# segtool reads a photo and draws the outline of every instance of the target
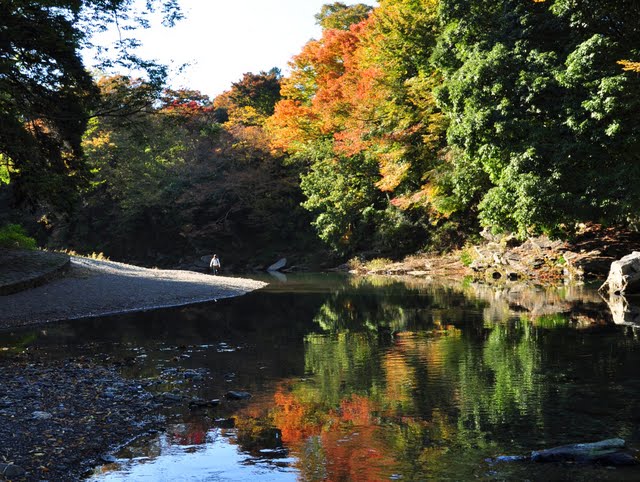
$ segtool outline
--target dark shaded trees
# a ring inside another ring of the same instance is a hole
[[[81,139],[89,118],[98,112],[98,91],[80,56],[81,49],[90,46],[91,33],[105,29],[114,21],[130,27],[147,23],[134,12],[134,3],[130,0],[55,0],[43,2],[30,2],[19,0],[1,0],[0,5],[0,131],[0,159],[3,165],[4,177],[12,183],[18,202],[34,204],[40,201],[47,201],[66,210],[73,202],[76,187],[86,182],[86,171],[81,159]],[[135,42],[123,40],[109,52],[102,49],[104,69],[115,66],[134,67],[148,72],[150,82],[158,86],[163,82],[165,71],[164,67],[139,59],[134,53]],[[159,5],[169,23],[180,17],[176,0],[147,1],[148,10]]]
[[[293,166],[283,166],[280,158],[272,156],[266,137],[258,124],[246,125],[234,119],[221,123],[217,104],[201,93],[189,90],[164,90],[159,102],[123,116],[96,117],[91,120],[83,144],[86,162],[92,173],[90,186],[82,192],[82,205],[66,225],[59,225],[52,243],[68,246],[82,252],[97,250],[115,258],[145,264],[176,266],[215,251],[224,256],[226,266],[244,267],[247,262],[272,262],[274,257],[304,250],[306,246],[313,253],[316,249],[308,215],[300,205],[303,200],[298,183],[298,170]],[[149,85],[121,77],[110,77],[98,81],[105,104],[119,105],[121,98],[142,98]]]

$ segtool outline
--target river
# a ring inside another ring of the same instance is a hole
[[[124,375],[154,382],[154,389],[189,398],[220,399],[218,407],[192,408],[181,402],[164,408],[168,430],[138,439],[114,453],[116,460],[96,469],[92,481],[341,480],[640,480],[640,469],[523,462],[496,463],[495,456],[526,454],[545,447],[621,437],[633,448],[640,448],[640,340],[636,328],[611,324],[608,310],[593,288],[582,286],[544,288],[520,285],[498,288],[466,282],[330,275],[300,275],[272,279],[268,287],[235,299],[175,309],[53,324],[45,327],[13,331],[12,339],[51,357],[90,356],[122,360]],[[249,392],[252,398],[237,401],[224,398],[229,390]]]

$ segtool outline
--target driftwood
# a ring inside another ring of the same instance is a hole
[[[496,457],[495,462],[515,462],[519,461],[546,462],[572,462],[610,465],[614,466],[635,465],[639,463],[635,455],[626,449],[626,442],[622,439],[614,438],[591,443],[584,443],[560,446],[548,449],[537,451],[533,451],[530,456],[502,456]]]
[[[627,294],[640,293],[640,252],[635,251],[612,263],[610,269],[609,274],[606,280],[600,288],[600,290],[607,290],[611,294],[620,295]]]

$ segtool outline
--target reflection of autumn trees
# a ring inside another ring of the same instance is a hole
[[[268,410],[271,422],[281,430],[284,444],[294,450],[303,461],[301,467],[308,475],[324,473],[328,479],[357,478],[356,474],[346,475],[343,470],[354,470],[365,448],[371,449],[368,477],[373,480],[390,475],[396,467],[404,474],[412,473],[416,478],[437,476],[445,468],[450,445],[489,450],[496,442],[496,431],[509,438],[515,431],[533,431],[545,426],[542,407],[548,394],[543,375],[540,331],[566,327],[568,316],[562,311],[586,298],[574,290],[555,290],[550,293],[550,309],[544,309],[545,291],[540,289],[509,292],[489,288],[481,292],[472,284],[443,285],[416,281],[411,284],[388,278],[356,278],[349,289],[338,290],[327,297],[314,319],[323,332],[305,336],[305,380],[282,384],[274,397],[275,407]],[[521,312],[524,306],[535,307],[531,318]],[[375,468],[376,457],[381,457],[386,468]],[[380,288],[384,288],[385,297],[376,296]],[[561,311],[549,316],[554,306]]]
[[[459,457],[468,457],[467,469],[485,457],[529,450],[522,434],[550,434],[555,420],[548,407],[560,399],[566,408],[576,392],[553,381],[553,368],[565,365],[568,359],[587,367],[587,376],[602,381],[620,366],[615,354],[590,358],[577,358],[572,350],[582,350],[580,357],[597,347],[596,340],[580,339],[591,346],[566,341],[585,332],[570,329],[570,315],[562,312],[573,303],[590,298],[570,289],[552,290],[550,306],[559,307],[561,312],[540,317],[539,313],[552,313],[542,305],[543,290],[481,289],[471,284],[442,285],[415,280],[407,284],[397,279],[343,278],[329,290],[312,290],[309,278],[301,278],[296,296],[254,293],[252,312],[244,311],[247,304],[237,303],[232,311],[221,310],[206,320],[223,327],[226,319],[244,320],[235,328],[254,333],[262,347],[280,343],[273,356],[273,364],[296,366],[295,370],[274,372],[274,392],[253,387],[254,398],[235,414],[235,436],[240,449],[257,457],[283,458],[283,464],[294,462],[302,480],[388,480],[393,473],[402,474],[404,480],[441,480],[466,463]],[[189,328],[179,327],[181,337],[199,335],[198,323]],[[166,326],[167,334],[175,336],[175,320]],[[523,311],[524,306],[538,307],[534,313]],[[296,345],[284,344],[283,335]],[[615,347],[625,353],[622,344]]]
[[[396,331],[406,331],[439,330],[442,324],[462,324],[473,312],[477,313],[487,305],[486,301],[465,296],[458,283],[453,287],[417,280],[412,285],[398,278],[382,277],[356,277],[349,280],[349,289],[340,290],[328,297],[313,319],[324,332],[334,332],[359,330],[379,332],[387,330]],[[384,290],[384,298],[379,295],[380,289]]]
[[[457,383],[458,404],[459,412],[457,425],[461,435],[460,439],[469,444],[484,445],[487,433],[498,427],[504,430],[516,432],[520,429],[534,430],[543,428],[544,422],[542,411],[546,388],[541,367],[541,351],[535,329],[527,319],[508,325],[495,325],[481,346],[467,348],[458,360],[459,371]]]
[[[207,438],[208,424],[203,420],[194,419],[186,423],[177,424],[170,426],[168,433],[169,440],[172,444],[181,445],[201,445],[205,443]]]
[[[237,442],[242,448],[245,451],[256,454],[260,449],[278,449],[282,447],[282,439],[280,434],[280,430],[274,427],[267,418],[258,416],[259,412],[246,413],[247,416],[235,418],[235,425]]]
[[[372,390],[376,390],[377,386],[372,386],[372,380],[378,380],[382,378],[381,368],[379,364],[379,354],[375,335],[364,333],[341,333],[329,338],[321,336],[309,335],[305,338],[305,371],[313,375],[313,399],[335,406],[345,397],[353,393],[368,393]]]
[[[264,408],[263,417],[280,430],[283,445],[297,455],[303,480],[382,480],[396,472],[413,479],[437,478],[446,472],[458,446],[487,452],[517,431],[533,431],[545,426],[542,407],[549,392],[543,376],[540,331],[567,326],[561,322],[534,324],[525,316],[516,317],[506,308],[504,318],[495,320],[495,310],[487,310],[492,297],[465,298],[469,286],[445,288],[423,283],[408,287],[399,281],[387,281],[384,298],[375,296],[376,290],[368,279],[353,281],[352,289],[333,292],[318,311],[314,320],[325,333],[310,333],[305,338],[305,379],[283,382],[274,394],[273,406]]]
[[[283,443],[299,456],[302,480],[379,480],[386,479],[399,467],[413,467],[416,461],[427,467],[446,453],[446,448],[432,441],[451,438],[456,429],[445,410],[440,410],[433,405],[428,412],[423,412],[415,393],[426,393],[422,366],[434,359],[439,360],[448,349],[447,335],[436,338],[424,332],[413,337],[409,334],[400,334],[392,346],[379,348],[378,337],[365,333],[339,333],[334,336],[309,335],[306,339],[306,372],[313,376],[302,381],[292,381],[281,384],[274,396],[275,406],[267,410],[270,421],[281,430]],[[445,392],[438,391],[441,406],[453,396],[453,386]],[[459,331],[452,329],[451,340],[459,339]]]
[[[385,435],[386,427],[381,417],[378,402],[368,397],[354,394],[344,398],[335,405],[314,402],[308,391],[302,386],[283,385],[275,394],[276,405],[271,414],[271,419],[276,426],[281,427],[283,442],[297,453],[301,460],[299,466],[302,480],[379,480],[386,479],[390,469],[397,464],[393,451],[389,450]]]

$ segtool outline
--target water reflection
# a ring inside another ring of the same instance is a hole
[[[617,327],[596,291],[582,285],[547,289],[523,286],[498,289],[474,283],[300,275],[238,299],[183,309],[53,325],[44,330],[7,333],[1,342],[7,346],[28,346],[47,356],[97,355],[121,362],[130,375],[158,380],[157,389],[210,399],[221,398],[228,389],[251,391],[250,401],[223,403],[219,408],[195,413],[182,404],[167,411],[170,429],[122,451],[116,466],[105,466],[95,480],[170,480],[169,475],[188,480],[240,480],[260,476],[260,480],[509,479],[635,480],[640,477],[638,470],[514,464],[492,466],[484,460],[499,454],[518,454],[554,445],[620,437],[639,445],[640,347],[634,327]]]
[[[105,481],[132,480],[148,480],[156,482],[219,480],[252,480],[279,481],[296,480],[297,472],[291,468],[287,458],[273,459],[267,451],[265,456],[248,459],[239,449],[233,432],[220,429],[212,429],[205,433],[206,439],[196,445],[188,444],[183,438],[178,443],[168,435],[161,435],[139,441],[142,445],[132,445],[121,453],[122,457],[118,463],[105,465],[98,470],[93,478]],[[174,431],[185,427],[172,427]]]

